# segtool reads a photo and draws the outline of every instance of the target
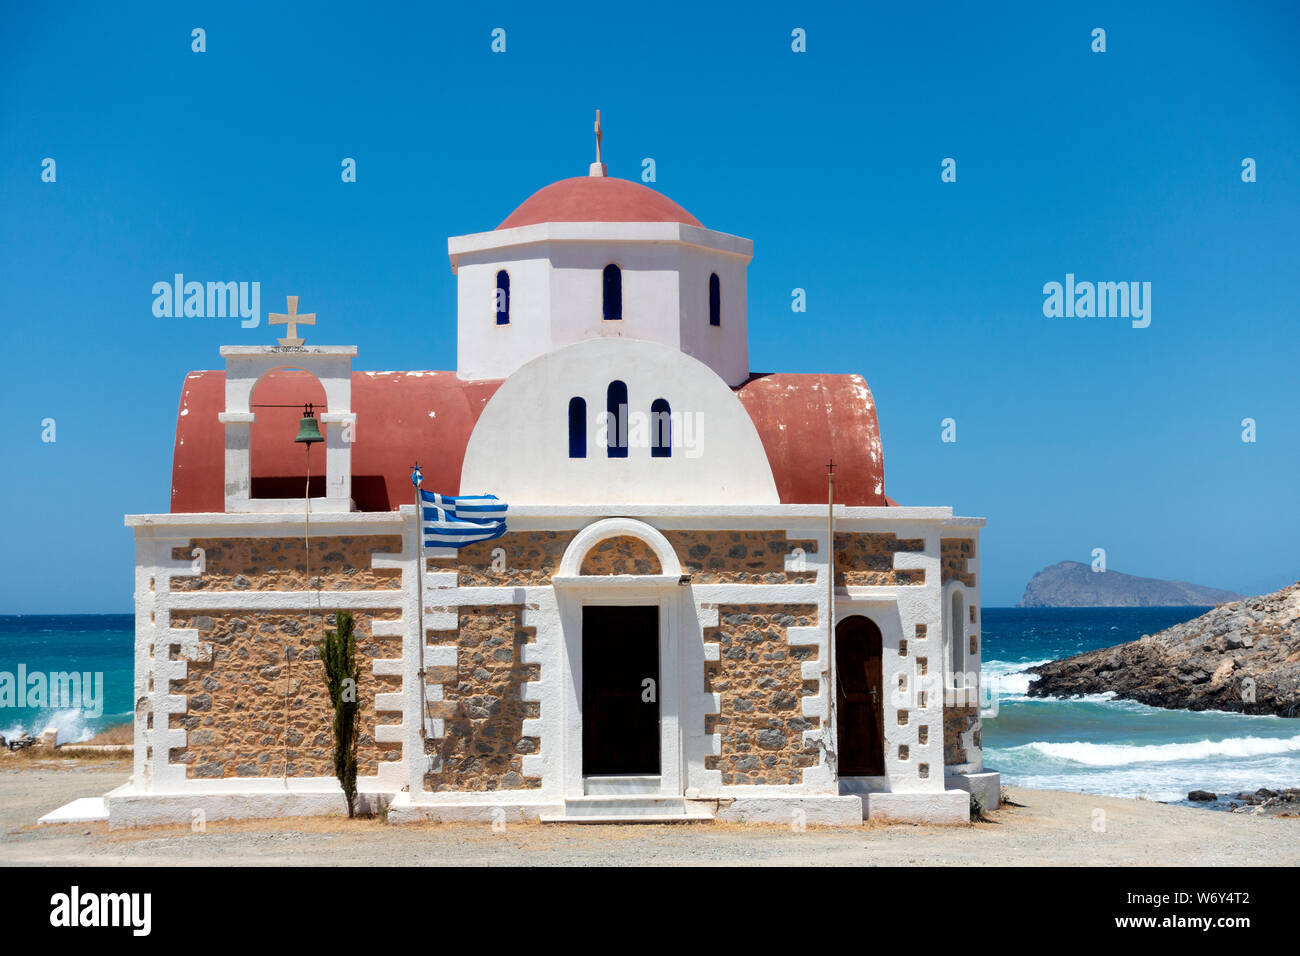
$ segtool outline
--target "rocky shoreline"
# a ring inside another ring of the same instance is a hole
[[[1222,795],[1202,790],[1190,791],[1187,797],[1188,801],[1210,809],[1261,816],[1279,817],[1300,816],[1300,788],[1289,788],[1281,790],[1260,788],[1254,792],[1244,791],[1231,795]]]
[[[1036,677],[1027,688],[1030,697],[1065,697],[1111,692],[1117,697],[1167,709],[1217,710],[1300,718],[1300,583],[1273,593],[1223,605],[1195,619],[1138,640],[1069,657],[1028,669]]]

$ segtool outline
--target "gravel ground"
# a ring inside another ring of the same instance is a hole
[[[1034,865],[1295,866],[1300,864],[1300,818],[1264,818],[1075,793],[1012,788],[1009,793],[1021,807],[1005,807],[991,815],[991,821],[971,826],[869,825],[852,829],[811,828],[802,834],[783,827],[712,824],[652,826],[513,825],[495,834],[488,824],[387,826],[377,821],[328,818],[209,823],[206,834],[192,833],[188,827],[158,827],[110,832],[105,824],[34,825],[38,816],[77,797],[101,795],[126,780],[130,768],[122,761],[24,761],[0,768],[0,864],[179,865],[781,865]],[[1096,810],[1104,811],[1104,831],[1093,828]]]

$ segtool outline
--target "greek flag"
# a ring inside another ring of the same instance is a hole
[[[456,547],[494,539],[505,535],[507,505],[493,495],[478,495],[446,496],[420,489],[425,547]]]

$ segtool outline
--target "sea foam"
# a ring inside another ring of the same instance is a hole
[[[1081,742],[1059,743],[1036,741],[1009,749],[1034,751],[1044,756],[1091,766],[1116,766],[1153,762],[1191,761],[1215,757],[1242,758],[1300,752],[1300,735],[1288,738],[1239,737],[1213,741],[1208,739],[1195,742],[1142,745],[1104,744]]]
[[[7,740],[15,739],[26,733],[39,737],[46,729],[55,728],[58,733],[57,742],[61,744],[89,740],[104,726],[108,725],[106,721],[88,721],[84,712],[76,708],[55,711],[45,710],[21,723],[11,725],[0,731],[0,735]],[[109,715],[118,718],[115,723],[122,722],[121,715]]]

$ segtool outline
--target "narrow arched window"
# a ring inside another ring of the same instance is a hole
[[[507,270],[499,270],[496,276],[496,293],[495,297],[496,307],[496,324],[501,325],[510,324],[510,278]]]
[[[587,416],[586,401],[580,397],[573,397],[570,401],[568,409],[569,453],[569,458],[585,458],[587,454],[586,430]]]
[[[651,457],[671,457],[671,411],[669,403],[665,399],[659,398],[652,403],[651,410]]]
[[[614,380],[607,388],[607,455],[611,458],[628,458],[627,430],[628,426],[628,391],[625,382]]]
[[[965,685],[965,655],[964,651],[965,631],[963,615],[964,611],[963,595],[960,590],[954,590],[951,596],[949,639],[949,655],[950,682],[953,689],[963,689]]]
[[[622,285],[621,270],[616,264],[608,264],[603,271],[603,319],[608,320],[618,320],[622,318]]]
[[[709,323],[713,326],[720,326],[721,306],[720,279],[716,273],[711,273],[709,280]]]

